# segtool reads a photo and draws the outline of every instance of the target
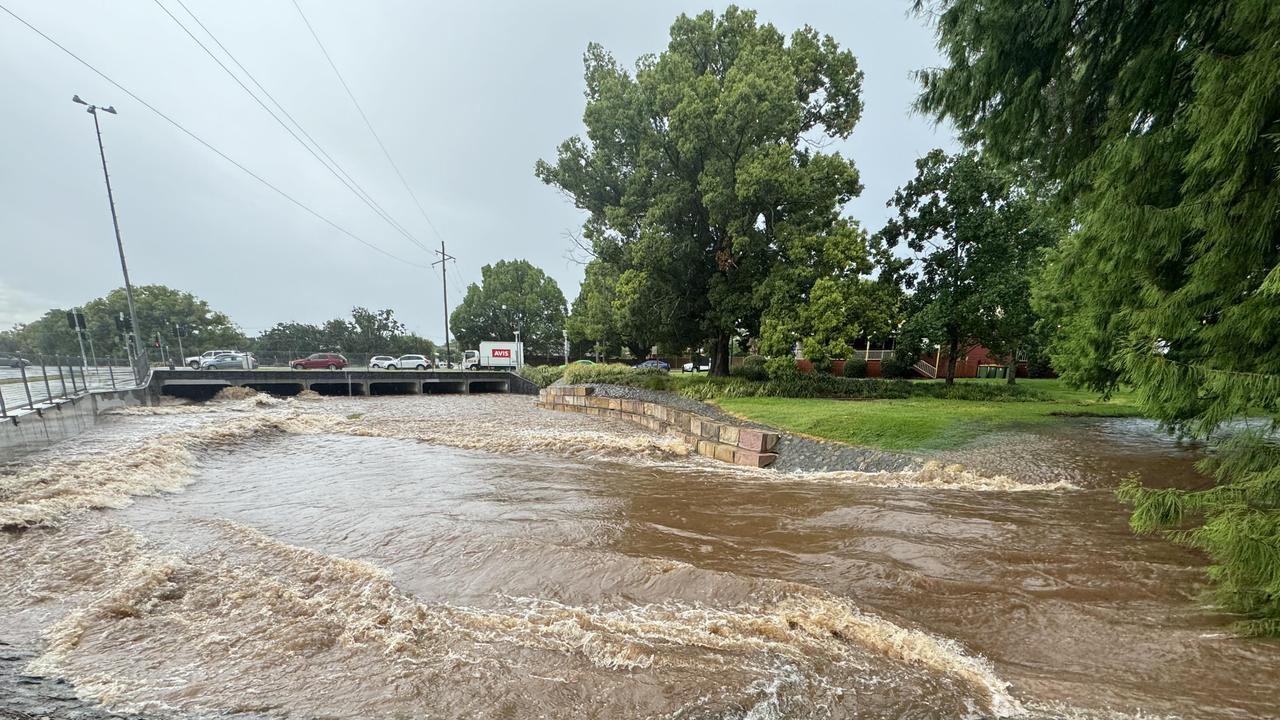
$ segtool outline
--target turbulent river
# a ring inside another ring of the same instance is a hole
[[[1050,433],[1007,436],[953,457],[975,472],[929,466],[918,472],[785,474],[734,469],[685,454],[678,442],[631,426],[536,409],[530,397],[422,396],[282,401],[263,397],[121,412],[81,437],[36,454],[0,472],[0,614],[0,640],[26,654],[21,673],[65,679],[80,697],[111,710],[158,717],[343,718],[642,718],[1265,717],[1280,714],[1280,644],[1238,637],[1201,599],[1203,559],[1159,539],[1134,537],[1111,491],[1131,471],[1154,483],[1182,486],[1200,482],[1190,467],[1195,455],[1139,421],[1087,421]]]

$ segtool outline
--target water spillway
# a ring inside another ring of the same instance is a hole
[[[0,477],[0,640],[31,656],[23,672],[68,680],[82,698],[122,711],[188,716],[735,718],[880,717],[1241,717],[1273,715],[1280,647],[1231,636],[1225,621],[1197,603],[1200,558],[1157,539],[1133,537],[1111,495],[1111,469],[1151,469],[1170,476],[1192,460],[1156,447],[1145,461],[1129,435],[1108,455],[1106,426],[1087,426],[1093,451],[1080,450],[1070,473],[1043,476],[1029,463],[1011,480],[939,487],[930,472],[789,474],[723,464],[691,454],[681,439],[608,418],[542,410],[520,395],[343,396],[284,400],[247,394],[231,401],[122,409],[80,437],[32,456]]]

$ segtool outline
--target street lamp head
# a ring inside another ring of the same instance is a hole
[[[103,108],[105,112],[112,114],[117,114],[117,112],[114,108],[113,106],[109,106],[105,108]]]
[[[82,99],[77,95],[73,95],[72,101],[78,104],[87,105],[89,104]]]

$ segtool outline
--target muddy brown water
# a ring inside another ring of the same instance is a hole
[[[907,474],[888,485],[875,476],[735,471],[680,454],[676,442],[635,428],[534,409],[527,397],[437,397],[276,402],[248,400],[129,413],[0,477],[0,511],[34,526],[0,533],[0,639],[38,653],[26,672],[66,678],[82,696],[116,710],[188,717],[549,717],[636,718],[1269,717],[1279,713],[1280,644],[1234,637],[1225,618],[1201,604],[1202,559],[1160,540],[1132,536],[1111,489],[1129,472],[1164,485],[1193,485],[1196,449],[1168,441],[1141,421],[1076,421],[1061,429],[1010,434],[955,455],[983,473],[1009,475],[1016,485],[960,482],[949,488]]]

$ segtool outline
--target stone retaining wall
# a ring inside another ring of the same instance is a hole
[[[586,386],[553,386],[540,391],[538,406],[548,409],[611,417],[636,423],[654,431],[674,433],[682,438],[694,452],[726,462],[755,467],[767,467],[777,459],[778,434],[753,428],[727,424],[705,416],[646,401],[599,397],[593,395],[593,388]]]

